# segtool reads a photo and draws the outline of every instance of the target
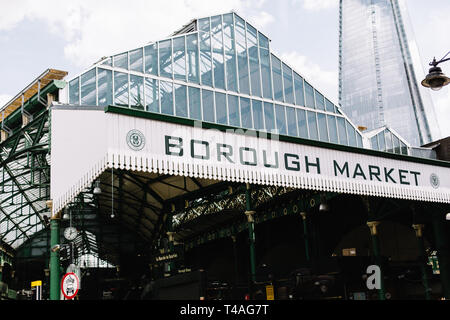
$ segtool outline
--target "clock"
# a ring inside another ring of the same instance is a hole
[[[75,227],[69,227],[64,230],[64,236],[67,240],[71,241],[75,239],[78,233]]]

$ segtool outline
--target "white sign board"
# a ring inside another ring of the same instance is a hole
[[[74,298],[77,294],[79,289],[79,280],[78,276],[74,273],[66,273],[63,277],[61,283],[61,290],[65,298],[70,300]]]

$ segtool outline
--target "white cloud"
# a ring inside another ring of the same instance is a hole
[[[48,26],[51,32],[62,36],[67,43],[64,49],[65,56],[79,67],[87,67],[102,57],[143,45],[148,42],[166,37],[192,19],[227,12],[234,10],[243,14],[261,7],[266,0],[230,0],[226,1],[214,0],[176,0],[154,1],[143,0],[125,1],[99,0],[67,0],[63,1],[55,0],[16,0],[2,3],[2,9],[0,13],[0,30],[11,30],[21,22],[25,20],[37,20],[44,21]],[[264,11],[254,16],[254,21],[259,24],[266,25],[273,21],[273,17]]]
[[[446,137],[450,136],[450,126],[448,122],[450,118],[450,88],[445,88],[441,90],[444,92],[432,92],[432,94],[436,96],[433,97],[436,113],[439,115],[438,118],[439,125],[442,137]]]
[[[303,8],[307,10],[316,11],[327,9],[335,8],[338,4],[338,0],[303,0]]]
[[[1,108],[8,102],[12,99],[12,96],[4,94],[0,94],[0,108]]]
[[[275,21],[275,18],[270,14],[264,11],[259,11],[256,15],[252,15],[248,18],[248,22],[252,24],[256,27],[262,31],[261,29],[263,29],[268,25],[274,21]]]
[[[337,70],[324,70],[317,64],[307,57],[295,52],[290,52],[281,55],[282,59],[303,76],[304,76],[307,81],[334,103],[338,104],[338,74]]]

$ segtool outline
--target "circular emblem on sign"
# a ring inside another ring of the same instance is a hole
[[[62,292],[66,299],[73,299],[76,295],[78,291],[79,287],[79,280],[76,274],[74,273],[66,273],[63,278],[61,282],[61,288]]]
[[[439,178],[436,174],[432,173],[434,174],[431,174],[430,179],[430,183],[432,187],[437,189],[438,188],[440,184]]]
[[[133,150],[138,151],[143,149],[145,145],[145,136],[138,130],[132,129],[134,130],[129,131],[127,135],[127,143],[129,147]]]

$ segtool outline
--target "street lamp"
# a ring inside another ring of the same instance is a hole
[[[435,91],[439,90],[444,86],[448,85],[450,82],[450,78],[449,78],[443,74],[442,70],[439,66],[438,68],[437,65],[443,62],[450,60],[450,58],[446,58],[446,56],[450,54],[450,52],[448,52],[442,59],[438,61],[434,58],[432,62],[428,64],[433,67],[429,69],[429,73],[426,77],[421,83],[424,87],[426,87],[430,88]]]

